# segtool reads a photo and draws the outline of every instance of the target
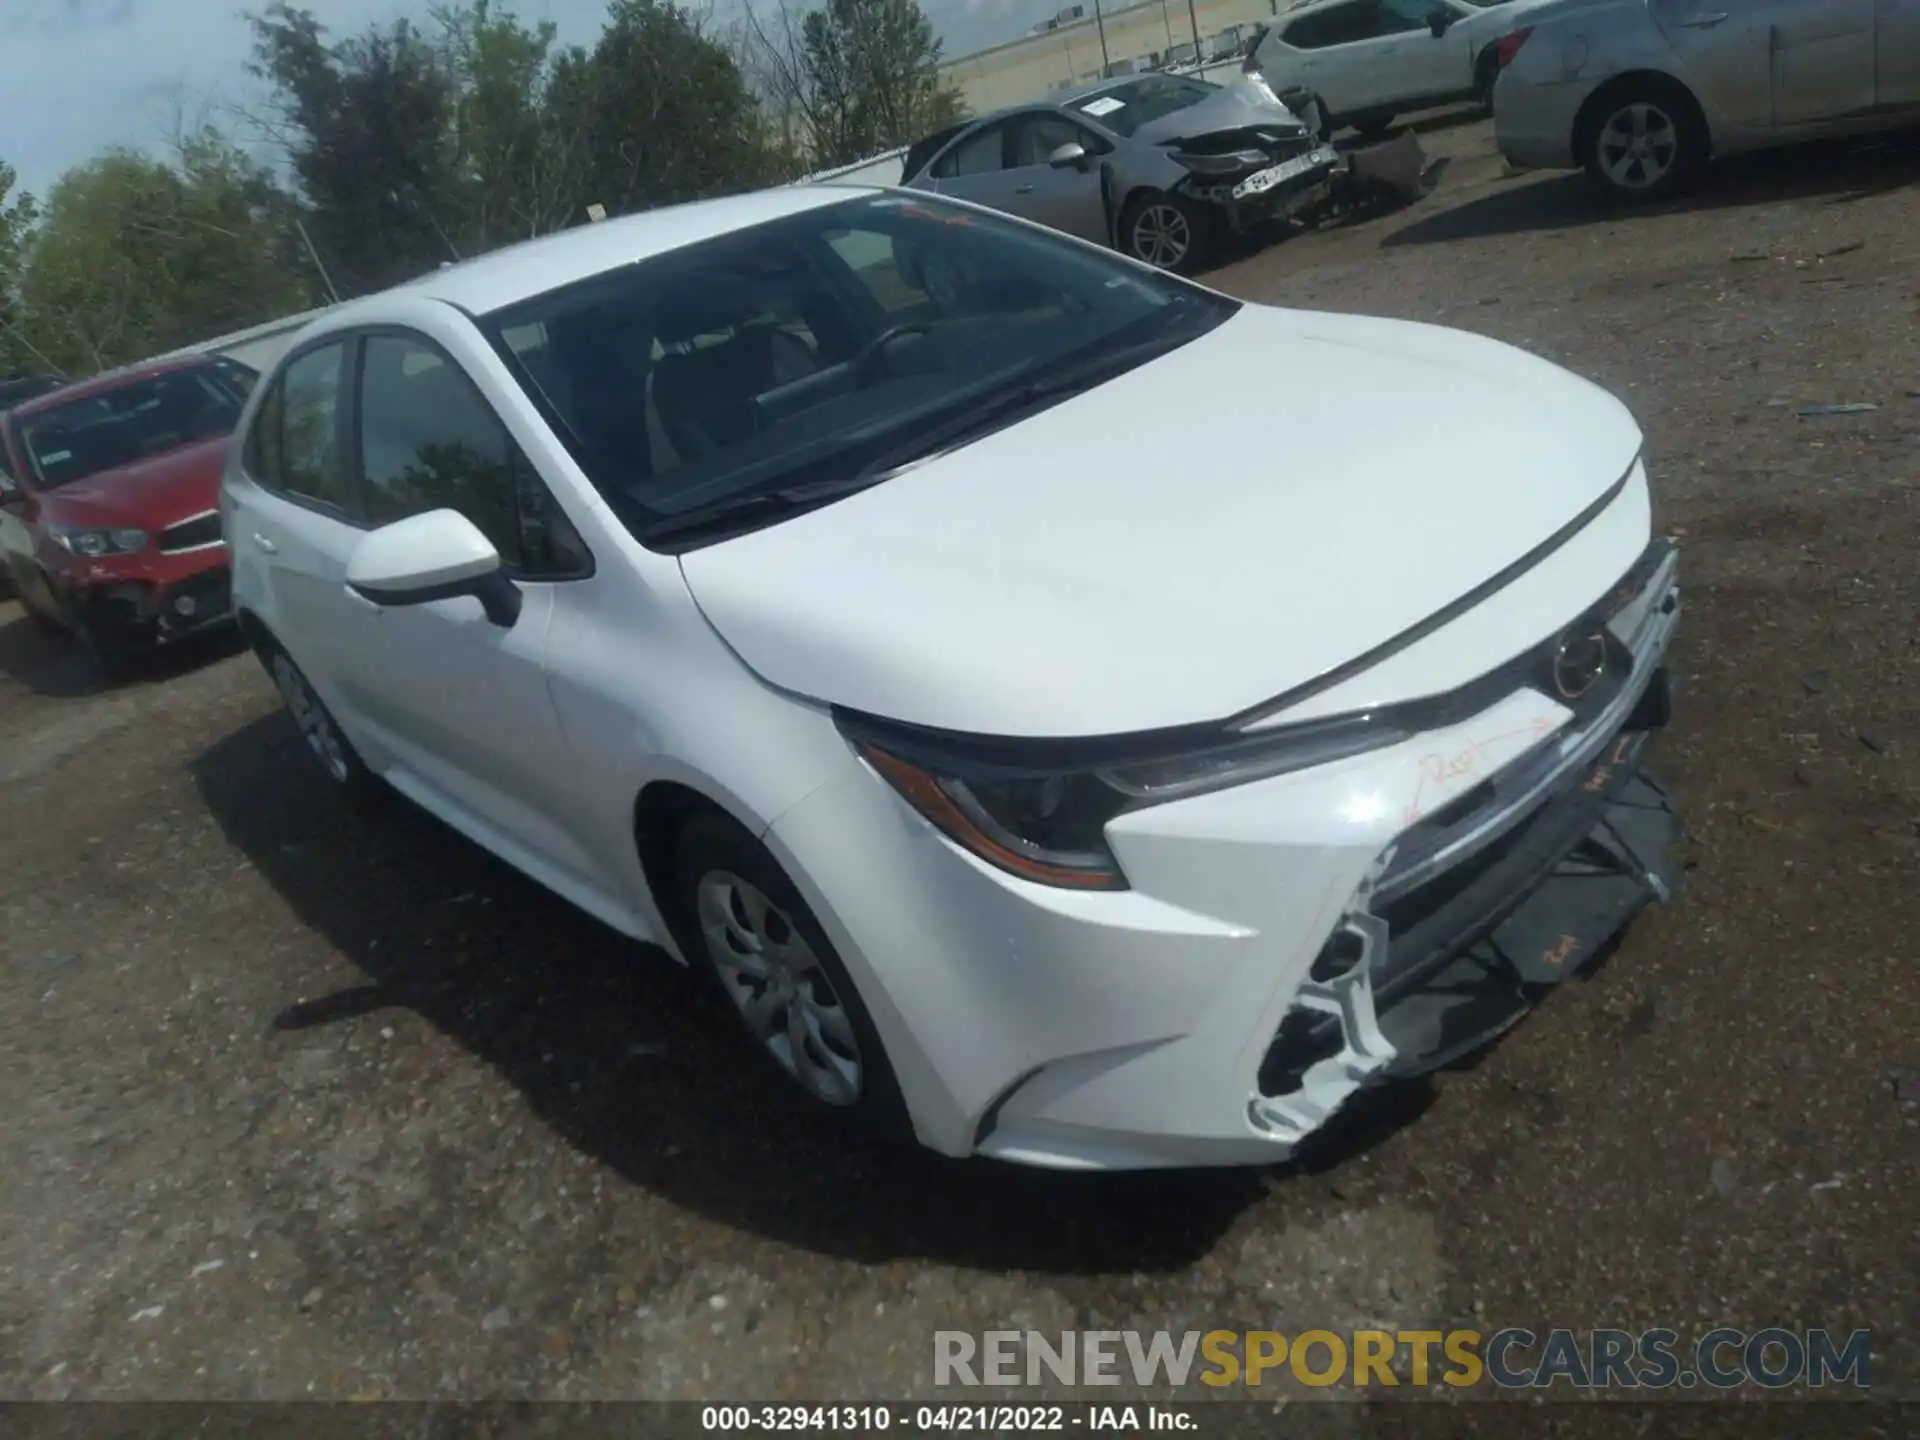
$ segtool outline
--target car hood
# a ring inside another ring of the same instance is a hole
[[[163,528],[189,516],[217,509],[221,469],[230,437],[223,435],[161,453],[131,464],[112,468],[41,493],[41,518],[54,523],[80,525],[135,526],[152,530]]]
[[[1308,682],[1409,630],[1528,554],[1592,505],[1631,468],[1642,438],[1626,408],[1598,387],[1514,347],[1435,326],[1248,306],[1206,336],[1123,376],[840,502],[680,557],[691,592],[722,638],[767,682],[808,697],[915,724],[999,736],[1088,736],[1225,719]]]
[[[1132,137],[1137,142],[1154,145],[1255,126],[1304,129],[1292,112],[1276,100],[1270,101],[1250,90],[1220,87],[1216,93],[1196,104],[1141,125]]]

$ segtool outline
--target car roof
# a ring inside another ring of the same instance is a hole
[[[1154,80],[1189,81],[1210,87],[1216,83],[1197,76],[1159,71],[1141,71],[1084,83],[1055,92],[1047,98],[1050,103],[1067,105],[1094,98],[1128,86]]]
[[[475,314],[483,314],[638,261],[768,221],[802,213],[863,194],[881,194],[879,187],[807,183],[710,200],[690,202],[583,225],[449,265],[383,293],[423,294]],[[376,303],[378,296],[344,307],[342,313]]]
[[[66,384],[59,388],[20,402],[6,411],[13,419],[23,419],[42,410],[54,408],[72,401],[111,392],[131,382],[211,364],[216,356],[196,355],[139,363]]]

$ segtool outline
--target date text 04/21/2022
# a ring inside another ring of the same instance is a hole
[[[1039,1431],[1117,1431],[1130,1430],[1185,1431],[1195,1429],[1195,1416],[1181,1409],[1126,1404],[1085,1406],[952,1404],[897,1406],[876,1404],[825,1406],[783,1405],[766,1406],[724,1405],[701,1407],[701,1428],[705,1431],[821,1433],[842,1432],[882,1432],[896,1428],[913,1432],[999,1433],[1008,1430]]]

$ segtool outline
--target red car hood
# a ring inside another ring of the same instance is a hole
[[[221,470],[230,437],[223,435],[159,454],[142,461],[111,469],[39,494],[41,519],[48,523],[107,526],[130,526],[156,531],[193,515],[217,509]]]

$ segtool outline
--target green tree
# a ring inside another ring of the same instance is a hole
[[[780,0],[770,20],[748,11],[747,48],[758,84],[774,112],[801,133],[813,164],[821,166],[853,162],[911,142],[965,117],[961,94],[940,76],[941,43],[918,0],[827,0],[818,8],[798,12],[788,0]]]
[[[464,254],[452,235],[467,210],[457,147],[457,84],[442,48],[403,18],[332,46],[312,14],[281,1],[248,18],[254,32],[253,71],[272,85],[276,113],[270,127],[284,145],[308,212],[308,227],[336,284],[345,294],[369,291],[402,281]]]
[[[475,251],[553,231],[582,220],[591,154],[587,136],[560,121],[556,82],[569,53],[555,49],[555,26],[549,21],[530,28],[489,0],[470,0],[464,5],[446,4],[433,11],[442,33],[441,48],[456,94],[453,114],[455,163],[463,192],[460,234],[464,249]]]
[[[297,311],[312,302],[302,280],[286,266],[285,199],[260,167],[209,130],[184,140],[179,166],[119,149],[66,173],[55,186],[24,254],[17,294],[18,330],[38,354],[70,373],[87,373],[132,361]]]
[[[589,138],[587,197],[617,213],[752,188],[778,178],[779,166],[770,149],[765,123],[734,57],[692,14],[667,0],[611,0],[609,22],[591,51],[574,50],[561,59],[553,81],[554,123]]]
[[[37,205],[31,194],[12,194],[19,176],[11,166],[0,161],[0,378],[25,369],[45,369],[48,362],[36,353],[23,327],[25,317],[19,301],[19,290],[23,277],[24,263],[38,217]]]

